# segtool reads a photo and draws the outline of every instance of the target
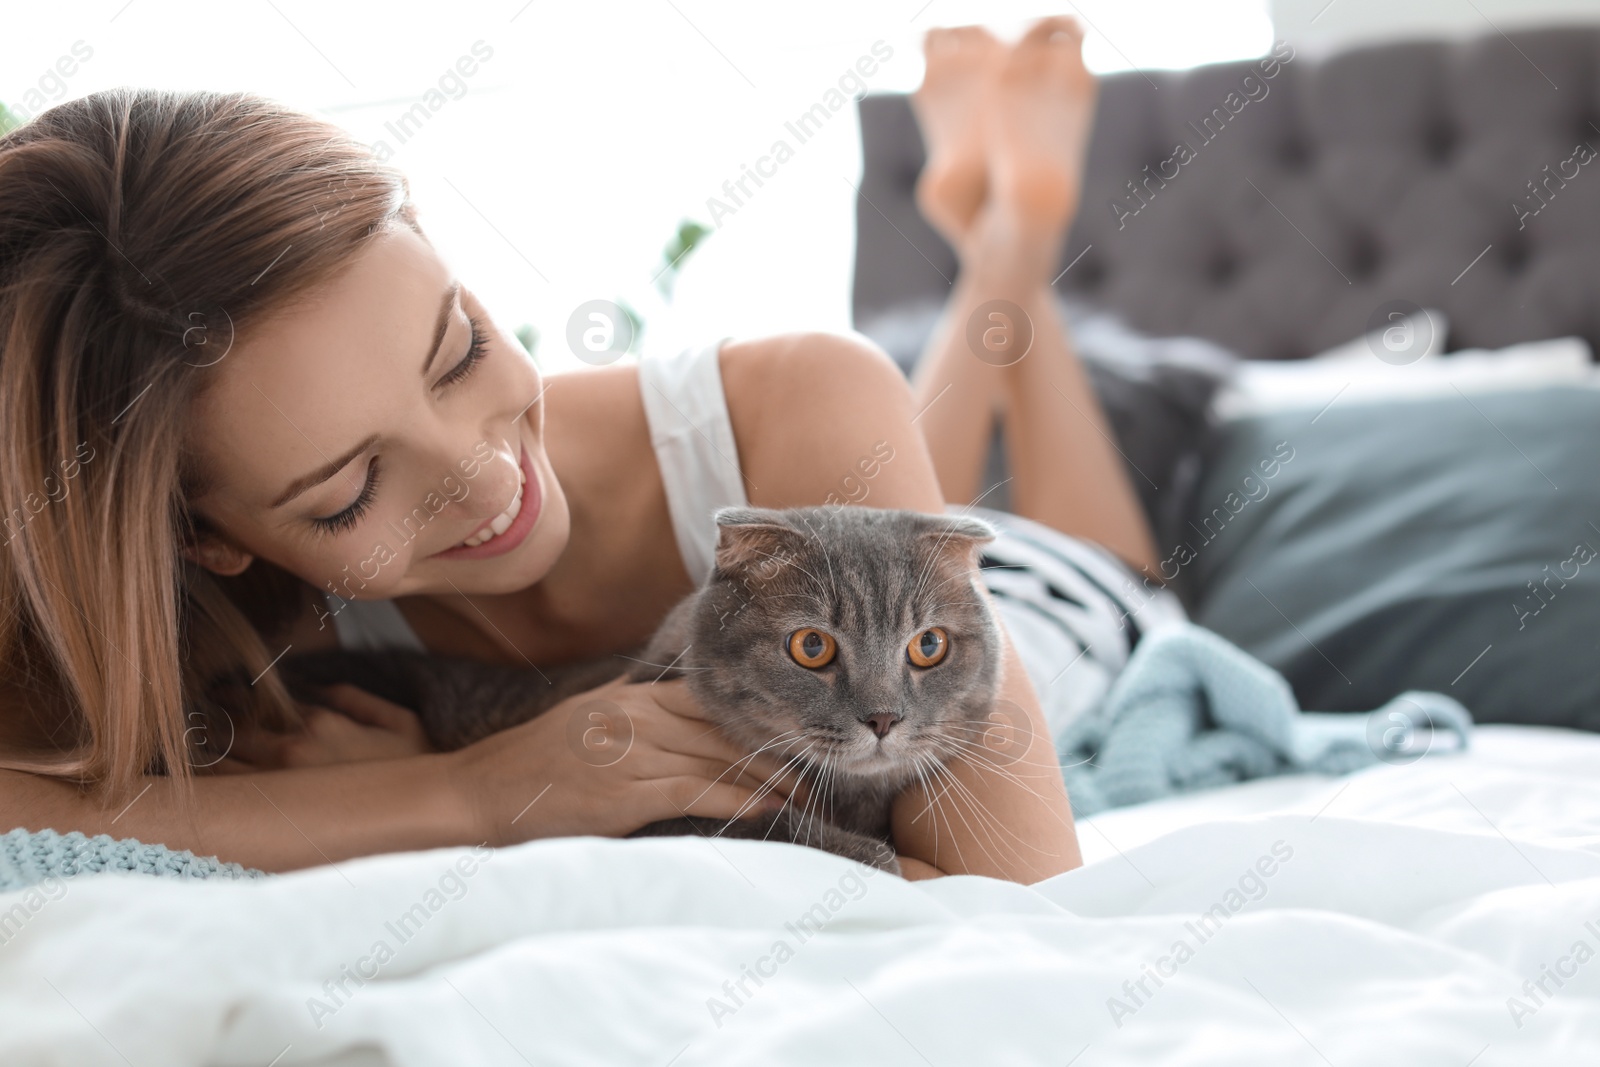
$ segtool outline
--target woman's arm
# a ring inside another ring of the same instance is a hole
[[[205,775],[193,779],[193,805],[182,807],[172,778],[147,777],[131,798],[109,806],[66,781],[15,771],[0,771],[0,809],[8,812],[8,824],[33,830],[50,829],[134,838],[271,871],[293,870],[383,852],[467,844],[482,841],[465,798],[453,781],[450,755],[432,755],[253,773]]]
[[[750,759],[709,727],[683,680],[636,684],[620,679],[562,701],[534,719],[454,751],[382,758],[401,738],[380,744],[348,733],[351,727],[274,742],[241,738],[254,759],[289,762],[290,766],[259,769],[229,759],[228,773],[208,773],[193,779],[193,804],[185,806],[172,779],[149,776],[127,799],[107,804],[56,778],[0,770],[0,810],[13,813],[11,825],[135,838],[272,871],[290,870],[385,852],[484,843],[501,846],[537,838],[586,834],[621,836],[654,821],[688,815],[725,820],[780,806],[795,783],[771,757]],[[591,743],[615,731],[628,737],[627,758],[596,762]]]
[[[944,501],[904,375],[881,351],[859,340],[830,335],[794,335],[725,346],[722,351],[723,378],[747,493],[753,505],[789,507],[838,502],[943,513]],[[1007,637],[1001,695],[1028,717],[1010,736],[1029,742],[1023,751],[1006,750],[1005,767],[980,767],[970,760],[954,760],[938,789],[910,789],[898,799],[893,815],[894,841],[911,876],[945,873],[987,874],[1030,883],[1078,866],[1081,861],[1066,792],[1037,697]],[[880,460],[887,442],[893,458]]]

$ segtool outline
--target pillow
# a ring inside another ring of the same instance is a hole
[[[1415,372],[1407,369],[1439,358],[1449,329],[1449,318],[1441,311],[1419,309],[1402,317],[1397,325],[1381,325],[1364,335],[1306,359],[1286,361],[1259,360],[1239,362],[1226,385],[1214,397],[1212,413],[1217,419],[1312,402],[1319,406],[1355,378],[1366,384],[1389,383]]]
[[[1074,301],[1061,300],[1060,309],[1117,442],[1129,466],[1129,476],[1157,536],[1163,542],[1177,536],[1191,508],[1202,465],[1202,448],[1214,423],[1209,411],[1214,394],[1233,372],[1237,359],[1216,344],[1196,338],[1151,338],[1134,331],[1114,315]],[[933,334],[942,306],[918,302],[878,316],[860,327],[861,332],[883,347],[908,375]],[[984,489],[1005,479],[1002,433],[997,427]],[[1008,510],[1010,497],[1003,486],[983,499],[984,506]]]
[[[1243,364],[1225,389],[1213,400],[1212,415],[1219,420],[1296,408],[1318,409],[1333,404],[1428,396],[1454,396],[1458,392],[1479,393],[1586,381],[1592,372],[1591,351],[1582,338],[1568,337],[1522,344],[1495,351],[1462,350],[1443,357],[1423,359],[1406,365],[1388,365],[1372,358],[1369,352],[1363,359],[1319,358],[1298,363]]]
[[[1163,573],[1183,569],[1195,579],[1195,618],[1285,674],[1302,706],[1320,710],[1369,709],[1405,689],[1436,690],[1461,699],[1479,721],[1532,723],[1600,729],[1600,465],[1600,388],[1592,373],[1582,382],[1471,394],[1467,391],[1280,411],[1244,416],[1222,426],[1183,541],[1164,550]]]

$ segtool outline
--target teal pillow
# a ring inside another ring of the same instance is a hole
[[[1182,542],[1163,550],[1163,573],[1186,572],[1194,582],[1197,619],[1288,677],[1303,708],[1320,710],[1369,710],[1405,689],[1437,690],[1460,699],[1480,721],[1600,728],[1600,390],[1571,386],[1355,404],[1252,416],[1222,426]]]

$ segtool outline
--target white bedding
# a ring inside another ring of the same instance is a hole
[[[1600,1064],[1600,863],[1600,737],[1533,728],[1483,727],[1472,752],[1340,778],[1276,779],[1104,814],[1080,827],[1087,866],[1032,888],[970,877],[910,884],[807,849],[747,842],[561,840],[497,850],[480,862],[465,848],[371,858],[248,884],[188,884],[118,875],[70,881],[0,947],[0,1062],[8,1065],[569,1064],[932,1064],[1007,1064],[1538,1065]],[[333,997],[323,985],[358,967],[377,976]],[[826,923],[818,934],[798,924],[807,912]],[[371,953],[380,940],[396,952],[380,965]],[[392,925],[417,904],[412,926]]]

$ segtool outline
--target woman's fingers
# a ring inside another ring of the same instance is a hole
[[[784,795],[791,795],[799,783],[792,758],[793,750],[803,739],[799,731],[770,743],[761,751],[753,754],[726,738],[708,721],[682,679],[649,685],[648,695],[670,715],[660,718],[658,737],[653,738],[655,744],[665,751],[724,763],[735,775],[721,774],[722,780],[751,782],[764,786],[768,784]]]
[[[650,687],[648,692],[661,707],[682,718],[705,722],[705,711],[689,691],[686,679],[674,679],[669,681],[647,683]]]
[[[323,690],[323,704],[367,725],[398,731],[420,730],[420,722],[413,711],[348,683],[337,683]]]
[[[661,703],[671,714],[660,719],[657,743],[663,748],[684,753],[724,759],[730,761],[753,759],[757,768],[773,773],[785,762],[791,750],[800,744],[803,738],[797,729],[791,737],[784,737],[759,754],[754,756],[727,738],[713,725],[704,719],[678,714],[675,708],[682,705]]]
[[[274,733],[258,727],[238,729],[229,748],[228,759],[223,761],[248,764],[254,770],[279,768],[283,766],[282,752],[289,735]]]
[[[770,794],[782,799],[794,793],[795,785],[792,777],[787,779],[776,776],[765,776],[744,772],[719,760],[710,760],[691,757],[678,757],[665,762],[660,769],[662,776],[688,775],[710,782],[732,785],[745,790],[759,793],[763,796]]]
[[[232,756],[226,756],[213,763],[203,764],[198,769],[204,772],[222,774],[241,774],[258,773],[262,769]]]
[[[672,765],[727,782],[741,782],[755,787],[774,788],[785,796],[793,793],[799,781],[797,772],[789,759],[768,754],[751,755],[713,731],[701,729],[659,739],[658,746],[664,754],[691,762]]]
[[[675,810],[677,814],[725,820],[740,818],[751,818],[779,809],[781,798],[761,798],[752,790],[719,782],[709,782],[702,778],[687,775],[648,782]]]
[[[413,711],[352,685],[340,683],[329,688],[324,692],[329,706],[358,722],[371,727],[389,731],[406,742],[405,748],[416,753],[436,751],[435,747],[428,738],[419,718]]]

